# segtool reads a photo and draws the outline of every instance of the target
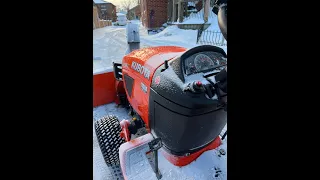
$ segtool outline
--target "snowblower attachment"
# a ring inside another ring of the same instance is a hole
[[[127,54],[128,54],[134,50],[139,49],[140,49],[140,42],[139,29],[139,25],[134,23],[131,23],[131,22],[127,24],[127,30],[126,28],[127,35],[127,39],[128,47],[126,55]]]

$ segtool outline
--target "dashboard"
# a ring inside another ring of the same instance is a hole
[[[227,60],[221,53],[210,51],[206,51],[202,52],[196,53],[192,55],[184,60],[184,71],[187,76],[190,75],[202,72],[204,73],[212,70],[218,66],[222,65],[227,64]],[[225,67],[221,67],[222,70]]]

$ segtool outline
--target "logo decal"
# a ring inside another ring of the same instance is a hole
[[[146,79],[149,79],[150,75],[150,71],[149,69],[145,67],[140,64],[133,61],[131,65],[131,68],[143,75]]]
[[[141,84],[141,88],[146,94],[147,92],[147,88],[142,82]]]
[[[158,85],[160,82],[160,76],[157,76],[155,79],[155,83]]]

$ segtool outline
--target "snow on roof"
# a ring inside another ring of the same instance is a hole
[[[109,2],[102,0],[92,0],[96,3],[94,4],[98,4],[109,3]]]

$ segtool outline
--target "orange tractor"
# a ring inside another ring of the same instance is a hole
[[[170,46],[163,46],[140,49],[132,40],[130,44],[136,47],[124,57],[121,64],[113,63],[116,94],[115,102],[127,108],[133,119],[120,121],[114,116],[107,116],[95,122],[95,128],[101,151],[108,166],[120,164],[124,179],[139,179],[143,178],[143,171],[136,172],[131,168],[140,162],[146,162],[143,168],[152,170],[158,179],[162,178],[158,166],[158,150],[171,163],[177,166],[186,166],[196,159],[205,151],[217,148],[221,143],[220,133],[227,123],[227,56],[223,49],[208,45],[198,46],[188,50],[182,47]],[[219,25],[222,32],[227,40],[226,17],[226,4],[220,4],[218,15]],[[138,33],[134,29],[131,33]],[[226,136],[226,132],[222,137],[222,139]]]

